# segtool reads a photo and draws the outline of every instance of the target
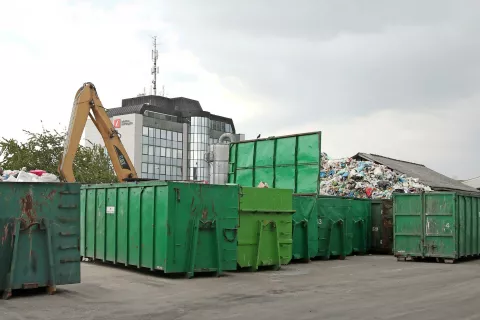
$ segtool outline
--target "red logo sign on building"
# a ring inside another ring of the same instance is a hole
[[[121,126],[121,119],[114,119],[113,124],[114,128],[120,128]]]

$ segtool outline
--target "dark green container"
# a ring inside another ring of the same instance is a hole
[[[379,200],[372,200],[371,209],[371,218],[372,222],[371,237],[371,252],[375,253],[392,254],[393,246],[393,201],[389,199],[383,199]]]
[[[81,252],[83,257],[154,270],[161,270],[167,273],[185,273],[190,278],[197,272],[216,272],[218,276],[225,270],[236,270],[239,197],[239,187],[235,185],[211,185],[191,183],[153,181],[153,182],[90,185],[82,187],[82,198],[81,222],[82,232]]]
[[[51,294],[55,292],[57,285],[62,285],[80,283],[80,254],[79,250],[80,236],[80,184],[52,183],[14,183],[2,182],[0,187],[0,291],[4,292],[3,299],[7,299],[11,296],[12,290],[46,287]]]
[[[297,259],[308,260],[317,256],[319,249],[319,226],[317,222],[318,218],[317,197],[314,195],[307,195],[295,194],[293,198],[293,207],[294,211],[292,223],[293,225],[293,246],[292,251],[293,259]]]
[[[321,164],[321,132],[313,132],[295,135],[270,138],[239,142],[230,144],[229,167],[229,183],[235,183],[242,186],[255,187],[261,182],[267,182],[270,188],[274,188],[293,189],[295,193],[318,193],[319,189]]]
[[[317,203],[318,213],[318,228],[319,246],[317,256],[327,259],[331,256],[336,256],[343,260],[348,255],[352,255],[353,249],[352,242],[353,236],[352,232],[353,228],[353,220],[351,217],[352,205],[352,201],[349,199],[339,197],[327,196],[320,196]]]
[[[449,263],[461,258],[480,255],[480,200],[479,196],[450,192],[432,192],[419,194],[394,194],[393,200],[394,206],[394,255],[400,259],[410,258],[440,258]]]
[[[365,254],[370,250],[371,244],[371,199],[351,199],[351,204],[352,234],[352,250],[354,254]]]
[[[367,252],[371,245],[371,236],[370,232],[371,226],[371,201],[367,199],[356,199],[310,194],[295,194],[293,202],[295,213],[293,217],[293,259],[309,259],[313,257],[321,257],[327,259],[334,255],[342,259],[351,254],[358,253],[363,254]]]
[[[250,268],[255,271],[261,266],[272,266],[278,269],[282,265],[288,264],[291,260],[292,256],[292,216],[293,212],[292,205],[292,190],[284,189],[257,188],[249,187],[242,187],[240,201],[240,225],[238,231],[238,248],[237,257],[238,265],[242,268]]]

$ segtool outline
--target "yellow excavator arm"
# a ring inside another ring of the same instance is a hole
[[[68,130],[64,146],[64,149],[58,170],[61,178],[67,182],[75,182],[73,170],[73,161],[81,139],[88,117],[90,118],[103,138],[104,142],[118,179],[121,182],[131,179],[138,179],[137,174],[133,165],[120,139],[119,134],[112,124],[98,96],[95,86],[91,83],[85,83],[77,92],[75,98]]]

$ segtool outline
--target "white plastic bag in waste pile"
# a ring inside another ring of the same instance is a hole
[[[10,176],[5,180],[3,181],[6,182],[17,182],[17,177],[16,179],[13,175],[11,176]]]
[[[38,182],[37,176],[33,174],[22,171],[20,171],[17,177],[17,182]]]
[[[40,182],[60,182],[59,178],[55,175],[50,173],[42,173],[39,177],[38,173],[34,173],[26,172],[26,168],[22,168],[20,171],[16,170],[12,171],[13,170],[4,170],[0,180],[2,182],[35,182],[33,183]]]

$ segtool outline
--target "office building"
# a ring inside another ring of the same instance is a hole
[[[237,135],[232,119],[204,111],[198,101],[181,97],[177,98],[170,98],[149,95],[126,99],[122,99],[122,107],[106,110],[116,130],[121,134],[121,139],[134,165],[139,177],[144,178],[164,180],[208,180],[208,164],[205,160],[205,153],[209,151],[209,145],[216,143],[221,135],[225,133],[234,133],[237,140],[244,140],[244,135]],[[89,119],[85,131],[85,145],[94,144],[104,145],[101,137],[92,122]]]

